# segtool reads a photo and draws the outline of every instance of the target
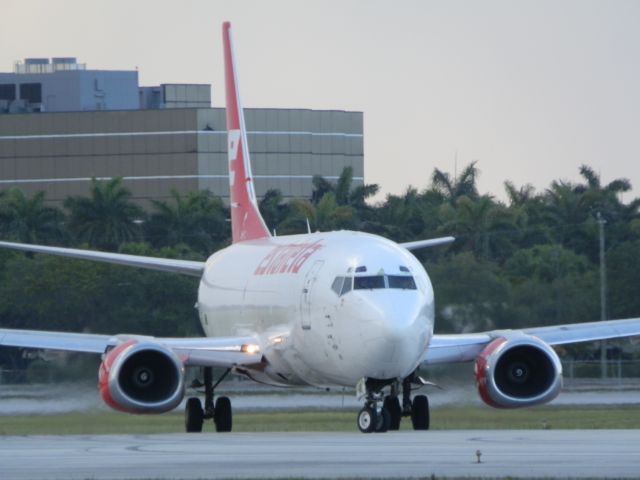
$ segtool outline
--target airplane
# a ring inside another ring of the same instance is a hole
[[[482,401],[495,408],[520,408],[550,402],[561,392],[563,367],[553,347],[565,344],[640,335],[640,318],[465,334],[434,334],[434,293],[427,271],[410,251],[451,243],[452,236],[399,243],[374,235],[352,231],[320,232],[287,236],[272,236],[257,208],[244,116],[240,100],[236,65],[230,22],[223,25],[232,244],[214,253],[204,262],[158,258],[67,248],[0,242],[0,247],[163,271],[199,277],[197,308],[205,338],[163,338],[135,335],[109,335],[0,329],[0,346],[85,352],[103,355],[98,374],[99,391],[104,403],[117,410],[135,414],[155,414],[173,410],[184,400],[186,389],[185,368],[202,367],[205,402],[194,396],[185,402],[185,431],[201,432],[205,420],[213,420],[217,432],[232,431],[232,406],[228,397],[215,395],[220,383],[230,372],[263,383],[282,386],[354,387],[364,404],[356,417],[358,429],[364,433],[398,430],[403,417],[409,417],[415,430],[430,429],[429,397],[410,393],[414,387],[430,384],[418,375],[419,366],[473,361],[477,388]],[[214,367],[225,372],[214,380]]]

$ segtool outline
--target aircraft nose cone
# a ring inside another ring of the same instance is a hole
[[[362,346],[365,351],[369,372],[368,376],[374,378],[394,378],[408,375],[417,367],[427,344],[431,330],[431,325],[426,309],[417,302],[400,302],[391,297],[384,299],[377,299],[375,304],[370,304],[368,311],[368,319],[366,331],[362,332],[363,341]]]

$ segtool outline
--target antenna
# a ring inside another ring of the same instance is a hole
[[[307,216],[306,221],[307,229],[307,233],[309,234],[313,233],[311,231],[309,220]]]
[[[457,180],[457,165],[458,151],[456,148],[454,155],[454,182],[458,181]]]

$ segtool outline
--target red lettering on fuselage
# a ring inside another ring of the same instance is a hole
[[[322,247],[319,240],[312,243],[289,244],[278,246],[268,253],[260,263],[253,274],[257,275],[267,275],[293,273],[297,273],[306,261],[317,251]]]

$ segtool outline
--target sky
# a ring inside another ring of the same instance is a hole
[[[380,200],[386,193],[401,194],[411,185],[421,190],[428,186],[434,167],[454,174],[477,160],[480,191],[505,199],[503,181],[532,185],[541,192],[554,180],[579,181],[579,166],[586,163],[599,173],[604,184],[618,178],[629,178],[635,190],[623,198],[626,202],[640,193],[640,0],[393,0],[3,0],[2,26],[0,30],[0,71],[12,71],[14,61],[30,57],[75,56],[90,69],[138,69],[141,86],[168,83],[212,83],[213,106],[224,106],[221,31],[222,21],[232,21],[244,107],[265,107],[355,110],[364,112],[365,182],[381,185]]]

